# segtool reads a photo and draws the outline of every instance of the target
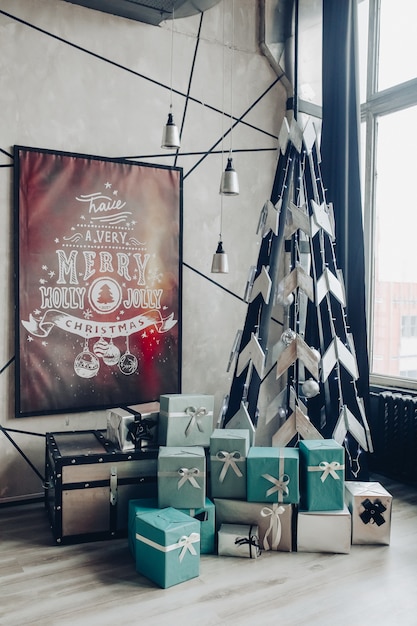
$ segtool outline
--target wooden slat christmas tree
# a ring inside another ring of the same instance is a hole
[[[325,187],[320,174],[320,154],[315,126],[310,119],[302,130],[294,118],[290,125],[285,118],[279,136],[280,152],[271,196],[262,207],[257,232],[262,237],[257,265],[250,268],[245,297],[248,304],[244,327],[237,333],[228,366],[234,363],[234,375],[223,413],[221,425],[227,428],[249,428],[253,434],[252,441],[259,445],[287,446],[296,445],[299,439],[332,438],[345,446],[347,474],[356,477],[360,470],[360,455],[362,451],[373,451],[363,401],[358,395],[356,385],[358,370],[353,339],[349,331],[345,309],[345,292],[342,273],[337,266],[335,250],[335,235],[333,207],[326,202]]]

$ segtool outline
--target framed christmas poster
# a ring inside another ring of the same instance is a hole
[[[182,180],[182,168],[159,166],[125,160],[15,146],[16,286],[16,415],[23,416],[91,410],[122,406],[157,400],[162,393],[180,393],[181,348]]]

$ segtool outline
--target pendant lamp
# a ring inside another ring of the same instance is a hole
[[[233,67],[234,45],[234,0],[232,2],[232,35],[231,50],[230,73],[230,127],[229,131],[230,137],[230,149],[226,167],[221,177],[220,188],[220,194],[228,196],[234,196],[239,194],[239,187],[238,176],[233,166],[232,144],[233,128]]]
[[[161,148],[166,149],[176,149],[180,148],[180,141],[178,128],[174,122],[172,113],[170,107],[170,111],[168,115],[168,119],[166,124],[163,129],[162,139],[161,144]]]
[[[220,191],[221,195],[233,196],[239,194],[239,187],[238,176],[233,166],[233,160],[231,156],[227,160],[227,164],[221,178]]]
[[[176,149],[180,148],[180,138],[178,129],[174,122],[172,110],[172,88],[173,66],[173,37],[174,15],[174,4],[172,4],[171,38],[170,81],[170,105],[167,122],[163,129],[161,145],[161,148],[166,149]]]
[[[220,238],[215,254],[214,252],[211,269],[211,273],[228,273],[229,271],[228,257],[227,254],[223,248],[223,243]]]
[[[211,270],[212,273],[228,273],[229,271],[228,257],[223,247],[222,235],[223,215],[223,194],[220,197],[220,230],[218,243],[216,251],[213,256]],[[223,59],[223,74],[222,97],[223,104],[222,109],[222,157],[223,155],[224,124],[224,93],[225,71],[224,72],[225,64],[225,28],[224,5],[223,3],[223,45],[222,49]],[[222,182],[220,188],[220,194],[221,190]],[[222,181],[223,183],[223,176]]]

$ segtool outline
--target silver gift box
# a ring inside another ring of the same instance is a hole
[[[352,544],[373,544],[390,545],[390,540],[392,505],[392,495],[378,482],[345,481],[345,500],[352,516]]]
[[[159,402],[150,402],[131,406],[124,408],[117,408],[109,409],[107,413],[107,427],[106,438],[116,446],[120,451],[130,451],[150,446],[157,447],[158,436]]]
[[[351,541],[351,515],[346,505],[342,510],[324,511],[299,511],[297,523],[297,552],[317,552],[346,554],[350,553]]]
[[[260,556],[259,538],[258,527],[255,525],[229,524],[222,524],[218,532],[218,556],[234,556],[254,559]]]

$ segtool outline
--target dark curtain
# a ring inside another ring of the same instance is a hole
[[[327,201],[333,203],[336,227],[336,257],[345,279],[348,322],[354,337],[360,378],[358,382],[359,395],[365,399],[369,393],[369,372],[365,304],[365,277],[364,244],[360,179],[360,123],[357,57],[357,0],[323,0],[323,116],[321,150],[322,160],[322,174],[327,193]]]
[[[357,385],[358,395],[364,399],[366,412],[369,416],[369,370],[365,305],[365,277],[364,244],[360,179],[360,123],[357,45],[357,0],[323,0],[323,47],[322,52],[323,92],[323,116],[321,150],[322,162],[321,166],[327,201],[333,203],[336,228],[336,257],[338,266],[343,272],[346,290],[346,307],[347,321],[354,338],[359,374]]]

